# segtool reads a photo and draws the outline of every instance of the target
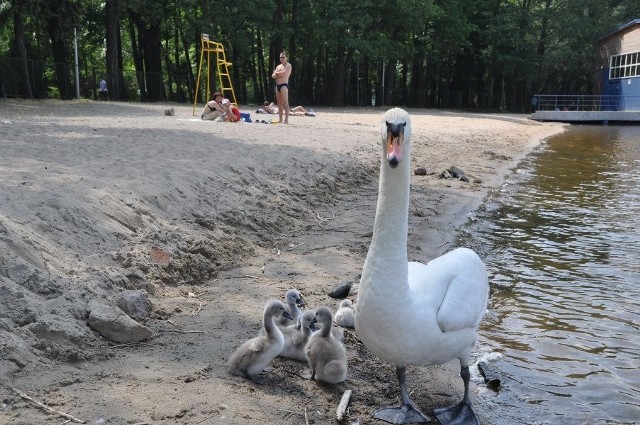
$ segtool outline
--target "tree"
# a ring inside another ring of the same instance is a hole
[[[154,101],[160,101],[165,99],[165,94],[163,84],[162,59],[162,29],[161,25],[167,10],[167,0],[154,1],[132,0],[129,6],[129,15],[135,25],[141,43],[137,47],[142,49],[142,60],[145,70],[141,73],[144,77],[144,82],[139,88],[141,95],[145,100]],[[138,69],[139,75],[142,70]],[[140,53],[134,52],[135,55]]]
[[[119,49],[120,43],[120,21],[122,10],[122,0],[106,0],[105,5],[105,12],[106,20],[105,24],[106,34],[106,79],[109,89],[109,95],[112,100],[120,100],[124,99],[123,80],[121,77],[121,71],[122,65],[120,61]]]
[[[84,13],[82,2],[75,2],[71,0],[57,0],[53,1],[43,2],[42,10],[46,27],[50,40],[55,69],[56,83],[61,97],[66,99],[74,97],[72,78],[73,73],[72,58],[69,40],[73,40],[73,30],[76,20],[82,17]]]
[[[558,0],[335,0],[331,3],[308,0],[252,0],[234,3],[220,0],[0,0],[0,74],[4,93],[32,97],[52,96],[51,87],[56,86],[61,97],[72,97],[70,42],[74,28],[78,27],[85,97],[99,78],[106,75],[111,99],[127,100],[130,93],[139,92],[142,101],[178,100],[191,102],[195,96],[195,71],[199,60],[200,34],[204,32],[225,45],[239,102],[260,102],[273,96],[272,70],[278,63],[278,52],[287,50],[294,69],[290,82],[290,99],[296,103],[343,105],[383,103],[388,105],[523,110],[533,93],[590,93],[597,75],[592,67],[596,40],[617,26],[639,15],[638,3],[619,0],[585,0],[581,2]],[[217,84],[214,66],[210,73],[213,87]],[[97,23],[102,30],[92,30]]]
[[[26,2],[25,0],[20,0],[15,2],[11,10],[13,13],[13,18],[15,41],[17,53],[18,53],[21,79],[20,81],[21,87],[20,92],[30,98],[34,97],[30,82],[28,64],[28,58],[25,40],[25,36],[23,22],[23,13]]]

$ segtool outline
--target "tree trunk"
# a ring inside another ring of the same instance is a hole
[[[299,34],[299,0],[292,0],[291,7],[291,35],[289,39],[288,57],[291,58],[295,56],[297,52],[297,34]],[[294,59],[296,62],[296,68],[297,72],[293,72],[289,80],[290,98],[289,100],[299,103],[302,96],[302,91],[298,89],[302,86],[298,84],[301,80],[300,75],[301,70],[300,66],[302,62],[299,57]]]
[[[119,22],[117,31],[118,35],[118,43],[117,47],[118,57],[118,62],[119,66],[116,71],[118,80],[118,85],[120,92],[121,100],[127,101],[130,100],[128,89],[126,84],[125,84],[123,63],[125,63],[123,56],[121,30],[121,26]]]
[[[346,68],[345,66],[347,57],[346,58],[346,53],[343,47],[339,45],[336,57],[336,62],[334,70],[333,81],[333,106],[344,106],[344,91]]]
[[[394,89],[394,81],[395,65],[395,61],[392,63],[384,63],[383,66],[385,68],[384,79],[384,88],[383,105],[393,105],[394,103],[393,97]]]
[[[142,101],[146,100],[147,96],[145,86],[145,75],[144,70],[143,55],[141,51],[141,47],[142,43],[141,39],[142,37],[139,32],[136,32],[136,27],[140,28],[139,18],[131,12],[128,27],[131,44],[131,48],[136,74],[136,80],[138,85],[138,89],[140,93],[140,100]]]
[[[119,29],[119,21],[121,13],[121,0],[106,0],[105,6],[106,18],[106,78],[109,95],[110,100],[121,100],[123,92],[121,85],[120,73],[121,65],[119,59],[119,42],[120,38]]]
[[[180,28],[180,37],[182,42],[183,48],[183,52],[185,56],[185,60],[183,66],[185,70],[185,74],[187,79],[186,83],[188,91],[188,97],[190,102],[193,102],[195,99],[195,76],[193,71],[192,62],[189,52],[190,48],[190,45],[184,32]],[[198,57],[197,54],[196,52],[196,57]]]
[[[258,79],[260,83],[259,98],[257,101],[270,99],[270,92],[269,87],[271,87],[271,71],[268,64],[265,63],[264,50],[262,43],[262,32],[258,26],[256,29],[256,42],[258,73]]]
[[[68,99],[72,97],[72,92],[68,72],[68,67],[66,53],[66,46],[58,24],[59,24],[59,19],[57,16],[53,16],[47,20],[47,30],[50,38],[54,63],[56,82],[59,92],[60,97],[63,99]]]
[[[148,99],[150,101],[160,101],[165,99],[162,77],[162,68],[161,60],[162,54],[160,22],[155,22],[147,28],[143,26],[139,28],[143,35],[143,53],[145,69],[145,76]]]
[[[22,20],[22,10],[24,3],[22,1],[15,3],[13,11],[15,39],[18,53],[21,78],[21,95],[33,98],[33,93],[29,76],[28,61],[27,53],[24,35],[24,28]]]
[[[165,46],[163,50],[164,57],[165,67],[167,71],[167,83],[168,87],[167,98],[169,100],[175,100],[173,97],[173,78],[176,74],[174,65],[171,61],[170,52],[170,46],[168,40],[165,40]]]

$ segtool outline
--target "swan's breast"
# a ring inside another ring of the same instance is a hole
[[[372,286],[368,288],[356,304],[356,332],[366,346],[378,356],[398,364],[439,364],[466,355],[475,342],[477,327],[486,309],[488,286],[486,268],[476,254],[467,249],[457,249],[426,264],[409,263],[407,289],[396,286],[392,292],[389,287]]]

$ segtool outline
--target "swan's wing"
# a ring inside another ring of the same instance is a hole
[[[482,261],[473,251],[463,248],[459,248],[425,264],[415,263],[409,263],[409,285],[417,300],[431,305],[437,309],[436,318],[438,325],[443,332],[447,332],[476,327],[485,313],[488,296],[488,277],[486,269]]]

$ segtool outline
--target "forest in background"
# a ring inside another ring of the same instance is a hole
[[[286,51],[294,69],[289,87],[291,104],[339,106],[399,105],[414,107],[527,111],[532,94],[592,94],[597,75],[594,65],[596,41],[620,25],[640,16],[640,0],[465,0],[249,0],[232,2],[213,0],[0,0],[0,97],[49,98],[71,99],[77,96],[76,73],[78,69],[80,98],[97,98],[97,84],[102,77],[108,82],[110,100],[194,103],[202,32],[224,45],[238,103],[255,105],[274,98],[271,71],[276,67],[280,51]],[[204,103],[206,81],[199,83],[198,102]],[[218,85],[214,65],[209,75],[212,91]]]

